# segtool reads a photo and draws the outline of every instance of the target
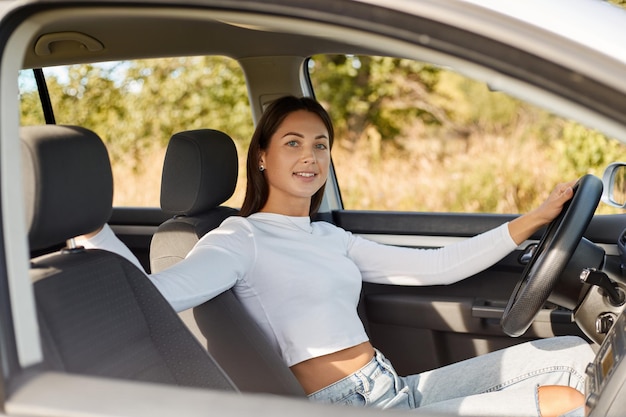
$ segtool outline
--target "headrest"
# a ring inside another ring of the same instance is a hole
[[[160,201],[162,210],[175,215],[181,215],[192,216],[218,206],[230,198],[235,190],[238,173],[238,160],[236,147],[232,139],[224,133],[216,130],[206,129],[179,132],[172,136],[168,145],[163,168]]]
[[[26,218],[29,229],[30,251],[48,248],[63,243],[70,238],[93,231],[108,221],[112,210],[113,183],[110,163],[107,151],[102,141],[94,132],[80,127],[54,125],[26,126],[21,128],[23,176],[26,201]]]

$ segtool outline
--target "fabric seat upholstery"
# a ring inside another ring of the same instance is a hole
[[[116,254],[104,251],[75,248],[70,244],[68,248],[31,259],[31,271],[44,355],[44,366],[52,370],[78,374],[235,391],[235,386],[213,359],[191,334],[149,279],[130,262]],[[29,243],[32,251],[56,246],[76,236],[90,232],[107,222],[111,213],[113,184],[110,165],[106,148],[95,133],[80,127],[49,125],[21,128],[26,204],[26,216],[29,226]]]
[[[177,133],[171,138],[166,152],[162,175],[160,204],[163,211],[173,216],[160,226],[151,241],[150,254],[151,272],[158,272],[182,260],[204,234],[220,225],[223,220],[232,215],[237,214],[237,210],[221,205],[233,195],[236,186],[238,174],[238,159],[235,144],[229,136],[217,130],[203,129]]]
[[[222,132],[208,129],[180,132],[172,136],[166,154],[163,171],[161,195],[161,205],[163,210],[172,214],[172,218],[162,224],[153,236],[150,255],[152,272],[157,272],[182,260],[204,234],[216,227],[226,218],[238,212],[234,209],[222,205],[234,192],[238,171],[237,151],[231,138]],[[292,396],[304,396],[304,392],[294,376],[230,289],[193,310],[180,313],[185,322],[193,331],[201,333],[199,337],[206,340],[208,350],[241,391],[269,393]],[[210,270],[206,277],[210,280]]]

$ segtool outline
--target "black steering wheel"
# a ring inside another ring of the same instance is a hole
[[[601,196],[603,186],[600,179],[592,175],[585,175],[574,186],[574,197],[564,205],[561,213],[550,223],[540,241],[530,261],[526,266],[520,279],[510,298],[501,320],[501,326],[507,335],[516,337],[522,335],[530,326],[534,318],[545,303],[553,290],[559,278],[579,243],[592,218]]]

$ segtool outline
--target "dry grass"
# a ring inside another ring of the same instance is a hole
[[[335,164],[345,206],[349,208],[409,211],[436,211],[518,213],[525,211],[536,204],[538,198],[543,198],[557,181],[557,173],[545,170],[552,165],[540,160],[541,154],[531,142],[514,144],[500,137],[481,138],[479,146],[475,146],[471,138],[450,138],[444,141],[437,139],[424,139],[406,144],[402,150],[391,146],[383,148],[380,160],[373,158],[361,149],[351,149],[339,146],[333,150],[335,159],[342,162]],[[520,195],[521,190],[528,187],[535,190],[534,195]],[[534,160],[529,163],[527,155],[532,155]],[[515,145],[520,149],[510,149]]]
[[[155,148],[143,159],[144,165],[138,168],[132,161],[123,161],[113,164],[114,189],[113,206],[150,207],[160,207],[160,197],[161,175],[165,153],[165,148]],[[238,148],[240,157],[239,178],[234,196],[225,203],[230,206],[239,207],[243,201],[245,190],[245,159],[241,156],[244,152]]]

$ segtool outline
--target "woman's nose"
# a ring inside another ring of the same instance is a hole
[[[316,159],[315,152],[313,149],[303,148],[302,161],[305,163],[316,163]]]

